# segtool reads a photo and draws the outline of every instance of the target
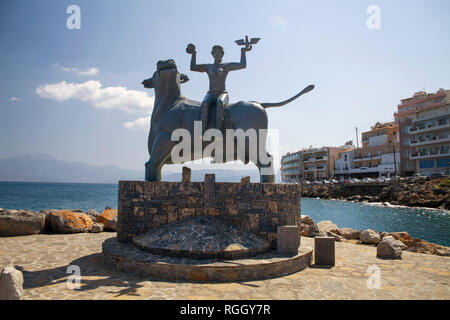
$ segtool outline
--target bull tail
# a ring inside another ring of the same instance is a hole
[[[313,85],[309,85],[300,92],[294,96],[284,101],[275,103],[260,103],[263,108],[280,107],[289,103],[300,97],[302,95],[309,92],[309,91],[313,90],[315,86]]]

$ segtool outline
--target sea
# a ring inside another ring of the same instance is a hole
[[[310,198],[301,198],[301,214],[310,216],[316,223],[323,220],[329,220],[341,227],[347,227],[362,230],[370,228],[380,232],[407,231],[411,236],[442,245],[450,246],[450,211],[426,208],[418,208],[395,206],[383,203],[358,203],[335,200],[325,200]],[[81,209],[86,211],[92,209],[102,212],[107,206],[117,208],[118,184],[51,183],[11,182],[0,182],[0,208],[7,209],[26,209],[36,211],[44,209]]]

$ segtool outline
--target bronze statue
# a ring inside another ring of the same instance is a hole
[[[246,67],[246,52],[252,49],[252,43],[256,44],[259,39],[255,41],[248,41],[248,36],[245,43],[244,40],[236,40],[238,41],[243,41],[237,44],[245,46],[241,48],[241,58],[239,63],[222,63],[224,52],[223,48],[219,45],[213,46],[211,53],[214,59],[214,64],[196,64],[196,47],[192,44],[187,45],[186,52],[191,55],[190,71],[207,72],[209,79],[209,89],[201,105],[201,109],[203,126],[203,132],[205,132],[208,127],[208,114],[211,106],[216,105],[215,129],[223,130],[223,123],[224,109],[228,103],[229,99],[225,84],[228,72],[247,68]]]
[[[200,108],[202,103],[188,99],[181,94],[181,84],[189,80],[187,76],[179,73],[174,60],[169,60],[157,62],[157,69],[154,73],[152,78],[147,79],[142,82],[145,88],[155,88],[155,100],[151,120],[148,142],[148,147],[150,158],[146,164],[145,181],[161,181],[161,169],[164,164],[172,164],[171,151],[179,143],[171,139],[173,132],[177,129],[185,129],[190,132],[191,136],[194,136],[195,121],[200,121],[204,118]],[[222,132],[227,129],[242,130],[246,133],[250,128],[259,131],[268,128],[268,120],[266,108],[279,107],[291,102],[314,88],[311,84],[299,93],[284,102],[272,103],[247,102],[243,101],[227,105],[224,111],[223,128]],[[275,176],[272,164],[272,156],[266,151],[266,136],[258,136],[257,146],[258,150],[256,158],[246,149],[244,154],[235,151],[240,147],[237,145],[230,160],[224,149],[223,153],[224,157],[223,162],[228,161],[240,160],[246,164],[252,162],[257,166],[260,172],[260,183],[274,182]],[[204,156],[192,152],[195,148],[195,139],[191,140],[192,145],[190,160],[196,160]],[[269,163],[260,161],[261,154],[270,159]],[[208,146],[209,142],[202,140],[202,150]],[[223,147],[228,143],[224,140]]]

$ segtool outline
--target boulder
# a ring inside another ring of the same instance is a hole
[[[319,231],[316,225],[314,224],[310,225],[302,223],[301,224],[301,236],[310,237],[314,237],[318,235],[319,235]]]
[[[338,229],[339,229],[337,225],[328,220],[324,220],[326,221],[319,221],[321,222],[317,223],[317,227],[319,231],[320,234],[325,235],[328,233],[326,232],[332,232],[336,234],[338,233]]]
[[[450,248],[446,247],[442,247],[444,246],[440,247],[439,247],[435,249],[435,254],[442,256],[450,256]]]
[[[73,211],[71,212],[79,213],[83,213],[83,210],[79,209],[74,209],[70,211]]]
[[[356,230],[349,228],[341,228],[338,230],[338,234],[347,240],[354,239],[354,240],[359,239],[361,232],[361,230]]]
[[[378,243],[377,248],[377,257],[379,258],[390,259],[401,259],[402,253],[402,247],[403,243],[397,240],[392,236],[386,236]]]
[[[407,242],[408,247],[406,251],[423,253],[428,254],[434,254],[444,256],[450,256],[450,248],[436,244],[428,242],[424,240],[416,238],[412,238],[411,242]]]
[[[88,232],[91,228],[93,224],[92,218],[86,214],[82,214],[76,213],[66,210],[60,210],[60,211],[48,213],[48,217],[50,222],[51,228],[54,233],[61,233],[63,234],[68,233],[79,233]]]
[[[312,218],[308,216],[304,215],[302,215],[301,218],[301,223],[303,224],[310,225],[314,225],[314,222]]]
[[[46,215],[41,213],[35,213],[27,211],[22,211],[13,210],[0,214],[0,236],[20,236],[38,234],[45,229],[45,223]]]
[[[21,300],[23,292],[23,275],[21,271],[17,270],[12,266],[6,266],[0,273],[0,300]]]
[[[116,231],[118,215],[117,209],[106,209],[102,212],[103,213],[96,218],[96,222],[102,223],[104,226],[104,230],[107,231]]]
[[[377,244],[380,242],[381,238],[379,234],[375,231],[371,229],[368,229],[361,232],[359,238],[360,241],[365,244]]]
[[[332,237],[334,238],[336,242],[341,242],[345,240],[343,237],[333,232],[329,232],[331,231],[327,232],[327,236]]]
[[[91,216],[96,218],[97,217],[100,215],[96,210],[92,209],[91,209],[86,212],[86,213]]]
[[[93,222],[91,229],[88,231],[91,233],[99,233],[103,232],[104,226],[102,223],[97,222]]]

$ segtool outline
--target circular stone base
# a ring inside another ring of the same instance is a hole
[[[247,230],[236,227],[226,220],[220,217],[199,216],[197,217],[192,217],[167,224],[155,229],[133,237],[133,242],[138,248],[153,254],[176,257],[183,257],[197,259],[215,258],[222,259],[233,259],[250,257],[267,252],[270,248],[270,243],[266,240]]]
[[[299,271],[311,265],[312,251],[303,249],[297,255],[293,256],[279,255],[272,251],[259,255],[249,259],[231,260],[203,259],[199,260],[195,259],[160,256],[148,253],[139,249],[131,243],[121,243],[117,242],[116,238],[110,238],[105,241],[102,246],[103,255],[107,264],[121,271],[130,272],[143,277],[173,281],[216,282],[225,282],[257,280],[277,277],[294,273]]]

